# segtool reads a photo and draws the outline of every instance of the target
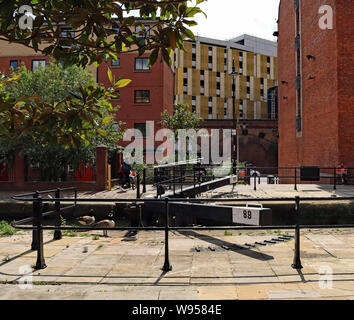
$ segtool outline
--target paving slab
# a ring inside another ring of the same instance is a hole
[[[24,266],[34,266],[37,252],[28,250],[31,240],[30,233],[24,234],[21,241],[13,241],[12,237],[1,238],[0,250],[14,251],[13,257],[1,255],[5,260],[0,263],[0,299],[125,299],[140,300],[161,299],[178,300],[191,299],[214,300],[257,299],[334,299],[354,299],[354,249],[350,246],[354,238],[354,230],[345,230],[345,234],[332,230],[326,230],[326,234],[303,231],[301,247],[302,270],[298,271],[291,268],[294,252],[294,241],[249,249],[230,248],[228,251],[218,247],[216,251],[207,250],[207,237],[212,237],[222,242],[242,244],[245,239],[252,242],[272,236],[253,234],[242,236],[242,241],[236,237],[227,237],[220,231],[196,232],[197,238],[193,239],[183,233],[175,233],[170,240],[170,262],[173,268],[171,272],[166,273],[161,270],[165,260],[164,254],[163,233],[158,232],[140,232],[137,241],[127,243],[118,239],[109,239],[101,242],[81,237],[66,237],[58,241],[50,241],[44,245],[44,252],[47,269],[32,271],[33,289],[24,291],[18,287],[23,275],[20,270]],[[332,282],[323,281],[326,269],[331,271]],[[197,253],[193,248],[198,244],[205,247]],[[50,239],[49,233],[45,233],[45,238]]]

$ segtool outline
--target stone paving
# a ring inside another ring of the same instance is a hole
[[[102,232],[94,231],[88,234],[78,233],[73,237],[66,237],[54,242],[50,231],[44,233],[44,251],[47,268],[31,272],[24,276],[32,276],[32,287],[22,286],[24,279],[23,266],[34,266],[36,259],[36,251],[30,251],[31,233],[26,231],[19,231],[13,236],[0,238],[0,299],[106,299],[139,300],[190,300],[285,299],[354,299],[354,230],[334,230],[303,230],[301,237],[301,254],[303,269],[298,271],[291,268],[294,251],[294,240],[252,248],[241,248],[233,245],[242,246],[246,243],[269,240],[280,235],[280,231],[276,230],[264,232],[233,231],[233,235],[226,236],[223,231],[201,231],[170,232],[170,261],[174,270],[165,274],[161,269],[164,262],[164,232],[140,232],[133,238],[126,237],[125,232],[111,231],[107,238],[101,236]],[[99,240],[94,240],[93,235],[100,235]],[[229,250],[222,249],[222,245],[228,246]],[[195,247],[199,248],[200,252],[195,251]],[[211,245],[215,251],[208,249]]]
[[[335,195],[339,197],[342,196],[354,196],[354,185],[338,185],[335,192],[332,185],[318,185],[314,184],[298,185],[298,191],[294,190],[294,185],[290,184],[267,184],[264,178],[259,185],[257,179],[257,190],[254,192],[253,184],[249,185],[240,184],[235,186],[229,185],[203,193],[201,197],[212,197],[216,198],[220,197],[239,198],[259,198],[282,197],[293,197],[297,196],[304,197],[331,197]],[[78,198],[93,199],[97,198],[114,199],[125,198],[132,199],[136,198],[137,193],[136,190],[129,189],[123,190],[119,187],[115,186],[111,191],[91,192],[78,192]],[[25,193],[20,191],[14,192],[8,192],[0,191],[0,203],[9,202],[16,202],[10,198],[17,194]],[[147,192],[141,196],[146,197],[156,196],[156,188],[151,185],[147,185]],[[66,196],[71,197],[73,193],[65,193]],[[167,190],[168,195],[171,191]]]

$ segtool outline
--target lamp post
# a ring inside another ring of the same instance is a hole
[[[233,130],[236,130],[237,140],[235,144],[235,136],[236,135],[232,134],[232,149],[233,169],[234,176],[237,172],[237,166],[239,162],[239,135],[237,132],[237,128],[238,116],[236,120],[235,110],[236,111],[235,101],[236,103],[235,90],[235,77],[240,74],[239,73],[235,71],[235,61],[233,58],[233,65],[232,70],[233,71],[228,74],[232,77],[232,85],[233,105]],[[235,147],[236,145],[237,153],[236,160],[235,158]]]

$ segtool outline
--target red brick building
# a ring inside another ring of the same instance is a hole
[[[333,167],[342,162],[348,167],[354,167],[354,91],[353,87],[354,69],[353,53],[354,29],[353,18],[354,2],[350,0],[281,0],[279,9],[278,62],[279,104],[279,166],[310,166]],[[331,29],[331,15],[333,9],[333,25]]]
[[[121,78],[133,80],[128,86],[120,89],[119,94],[120,98],[111,100],[113,105],[119,105],[120,109],[117,113],[117,120],[125,123],[122,129],[133,128],[138,128],[145,132],[144,126],[146,121],[154,121],[155,125],[155,131],[161,128],[161,113],[166,109],[172,114],[173,110],[174,90],[174,75],[172,69],[165,62],[161,63],[158,62],[150,68],[148,66],[148,56],[144,56],[140,57],[136,54],[128,53],[130,54],[122,54],[116,62],[102,63],[97,69],[92,66],[88,67],[96,78],[98,83],[102,84],[107,88],[111,86],[107,72],[109,67],[116,79]],[[50,61],[49,57],[36,54],[30,49],[21,47],[20,45],[10,44],[0,41],[0,72],[8,74],[10,66],[16,67],[24,63],[27,69],[32,70],[36,69],[40,65],[44,65]],[[123,146],[129,144],[121,141],[118,143]]]
[[[97,71],[97,82],[109,88],[110,84],[107,73],[109,67],[117,80],[120,76],[126,79],[131,79],[132,81],[127,87],[119,89],[119,99],[113,100],[111,104],[121,106],[117,113],[117,120],[125,122],[123,129],[137,128],[145,132],[145,125],[146,121],[154,121],[155,125],[155,132],[161,128],[161,113],[166,109],[171,115],[173,111],[174,89],[174,75],[172,70],[165,62],[161,63],[158,62],[150,68],[148,66],[148,56],[139,57],[134,54],[122,54],[117,62],[101,64]],[[125,146],[129,143],[120,142],[120,145]]]

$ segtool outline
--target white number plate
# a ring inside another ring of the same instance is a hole
[[[248,207],[242,207],[244,208],[239,207],[235,207],[232,209],[233,219],[233,223],[258,226],[259,224],[260,226],[260,209]]]

